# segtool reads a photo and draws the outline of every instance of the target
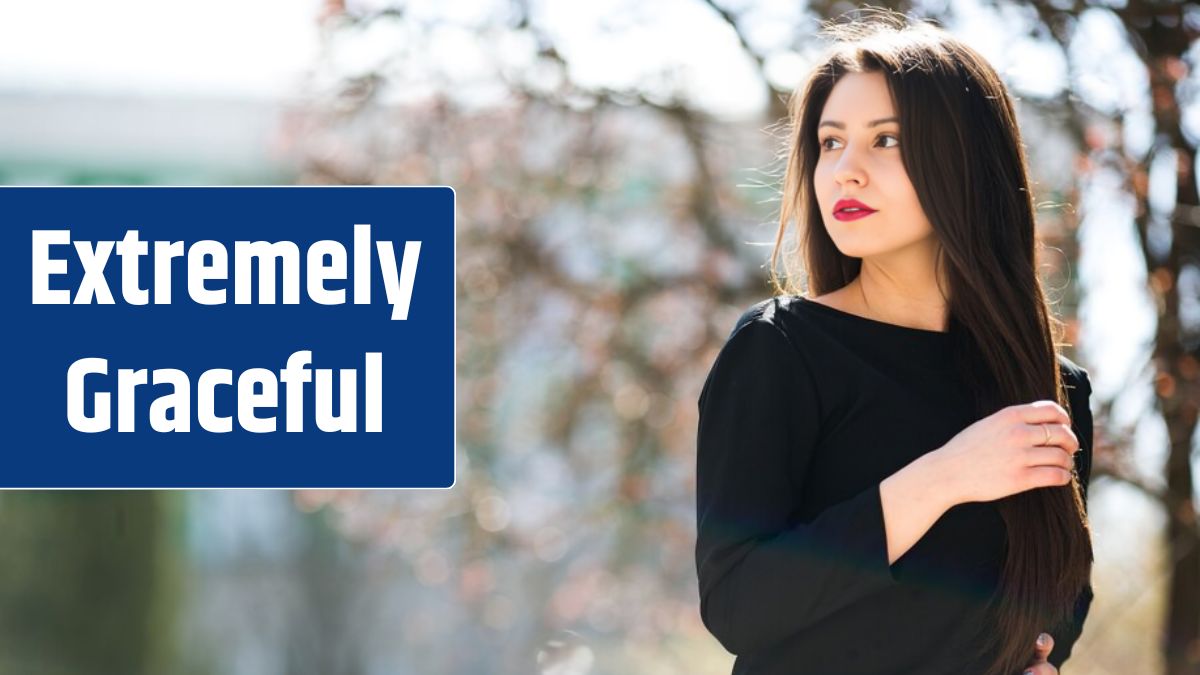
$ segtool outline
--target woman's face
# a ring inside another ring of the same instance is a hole
[[[899,125],[886,81],[882,72],[845,74],[833,87],[819,120],[818,133],[819,156],[814,174],[815,194],[825,226],[837,248],[846,256],[861,258],[891,254],[919,246],[928,254],[936,240],[903,164],[899,144]],[[841,219],[835,214],[837,202],[854,198],[874,211],[864,217]]]

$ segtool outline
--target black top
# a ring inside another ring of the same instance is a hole
[[[906,327],[861,317],[797,296],[781,296],[755,304],[740,318],[709,373],[700,396],[697,448],[697,563],[702,621],[736,659],[732,673],[873,675],[903,673],[940,674],[982,673],[982,664],[969,662],[978,645],[971,641],[998,580],[1007,546],[1005,523],[991,501],[955,505],[904,555],[889,567],[879,484],[924,453],[938,448],[978,419],[950,358],[950,333]],[[1075,459],[1085,498],[1090,468],[1093,427],[1088,372],[1059,355],[1080,450]],[[1080,597],[1072,624],[1049,628],[1056,644],[1049,660],[1060,667],[1079,636],[1092,599],[1090,584]]]

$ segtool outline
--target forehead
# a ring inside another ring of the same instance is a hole
[[[820,117],[820,121],[833,120],[856,126],[865,125],[865,121],[894,115],[895,111],[884,74],[877,72],[849,73],[841,77],[831,91]]]

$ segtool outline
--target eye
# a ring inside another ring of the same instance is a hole
[[[822,150],[828,150],[830,149],[827,144],[830,140],[837,140],[832,137],[827,137],[820,141],[820,146]]]
[[[830,140],[837,141],[836,137],[828,136],[824,139],[822,139],[819,143],[821,150],[831,150],[832,148],[827,145]],[[895,134],[887,133],[880,134],[879,139],[889,138],[896,142],[897,145],[887,146],[885,147],[897,147],[899,138]]]

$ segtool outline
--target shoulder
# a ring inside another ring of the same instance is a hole
[[[783,374],[803,376],[806,380],[812,378],[810,360],[804,349],[805,326],[798,324],[790,305],[797,299],[793,296],[777,296],[758,301],[743,310],[734,324],[718,357],[718,361],[736,361],[740,367],[758,371],[769,370],[772,378]]]
[[[742,311],[727,337],[726,351],[738,345],[744,347],[749,346],[772,353],[776,357],[806,361],[803,352],[805,327],[798,322],[799,317],[792,307],[797,297],[784,295],[771,297],[754,303]]]
[[[744,310],[738,318],[729,334],[730,339],[748,325],[758,323],[773,327],[777,330],[781,330],[779,316],[781,306],[780,297],[772,297],[754,303]]]
[[[775,296],[754,303],[743,309],[730,331],[717,359],[734,360],[777,369],[783,364],[796,364],[805,369],[806,365],[799,365],[806,360],[801,353],[802,336],[796,333],[803,326],[797,326],[789,305],[795,298],[788,296]]]
[[[789,346],[780,315],[780,308],[776,298],[769,298],[757,302],[744,309],[730,330],[719,357],[729,358],[730,353],[752,352],[756,356],[750,360],[761,362],[787,355]]]
[[[1088,371],[1065,356],[1058,354],[1057,360],[1070,409],[1069,412],[1074,421],[1082,420],[1085,415],[1090,421],[1090,397],[1092,390]]]
[[[1082,395],[1086,396],[1091,393],[1090,375],[1086,369],[1080,366],[1062,354],[1057,354],[1057,360],[1064,384],[1067,388],[1069,394],[1073,396]]]
[[[796,341],[793,334],[797,329],[795,320],[797,315],[793,308],[798,299],[796,296],[788,296],[784,295],[771,297],[754,303],[744,310],[738,318],[728,336],[731,339],[748,326],[758,326],[750,331],[763,332],[764,327],[768,327],[796,346]]]
[[[807,361],[798,350],[794,327],[787,324],[787,297],[773,297],[753,303],[743,310],[716,356],[701,392],[701,405],[710,389],[784,393],[795,394],[798,387],[806,392],[813,386],[811,373]]]

